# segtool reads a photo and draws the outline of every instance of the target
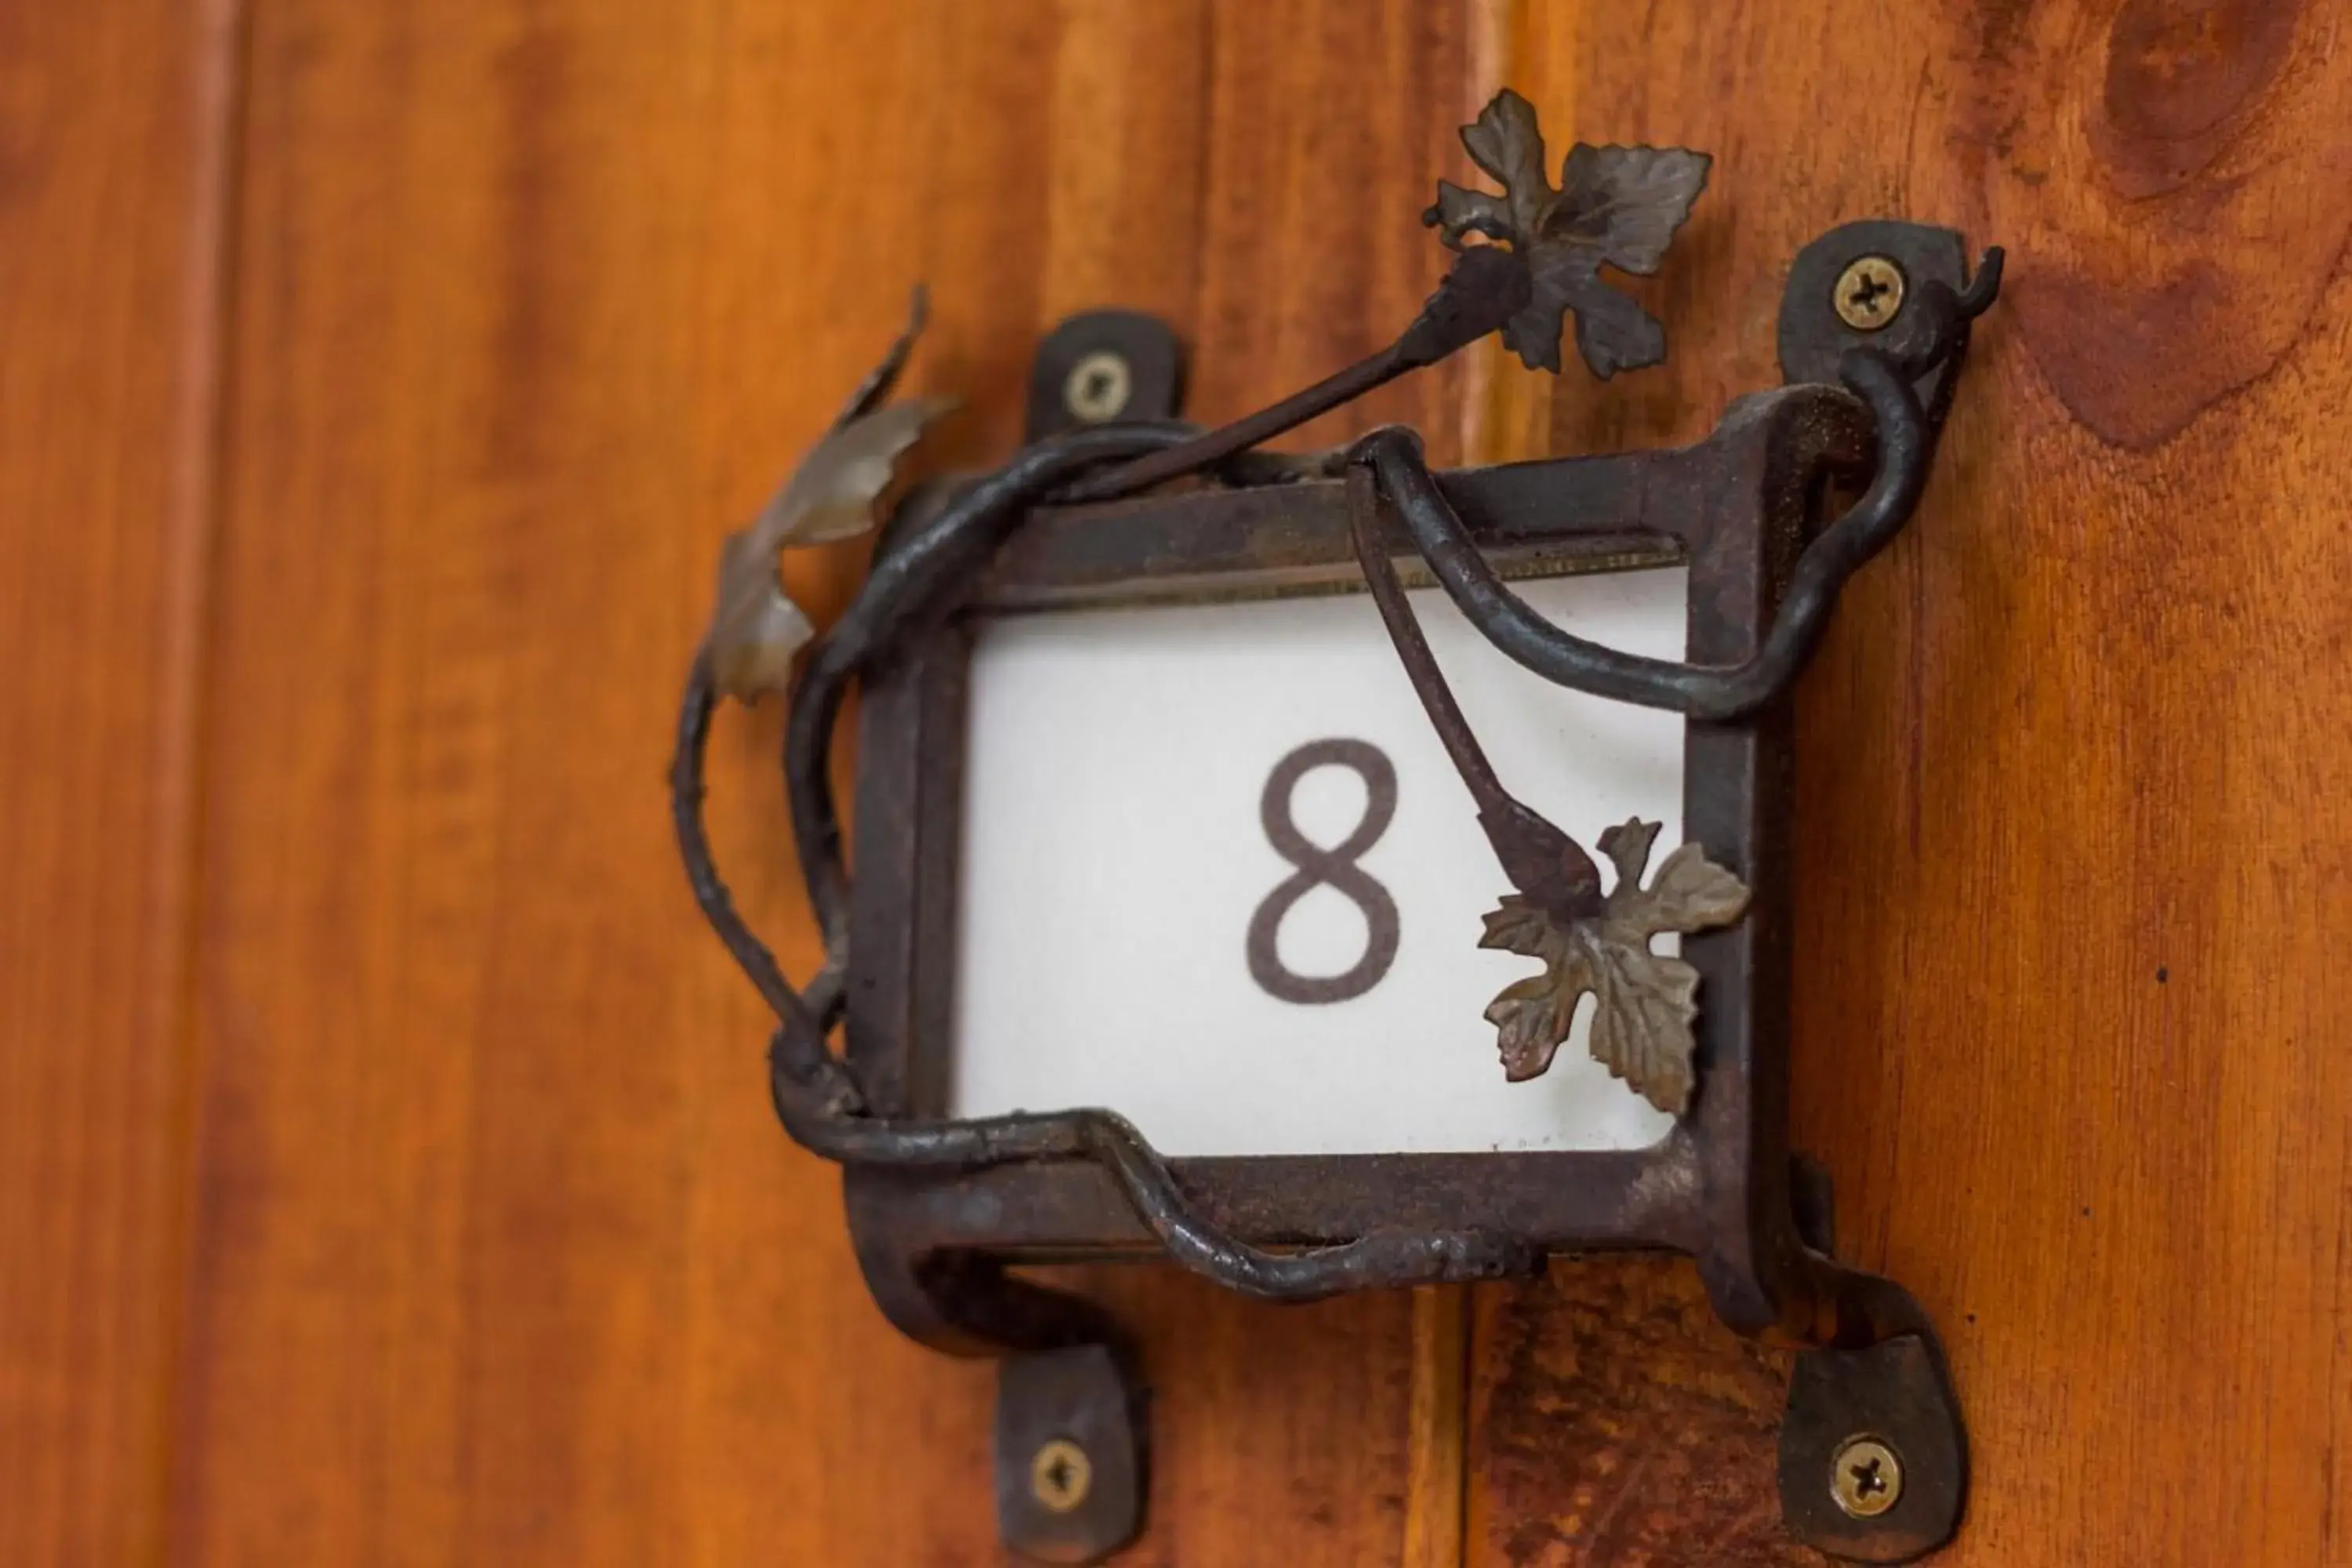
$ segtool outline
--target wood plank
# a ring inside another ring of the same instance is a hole
[[[1973,1502],[1951,1564],[2352,1563],[2343,1511],[2352,1392],[2341,1349],[2352,1333],[2352,1038],[2325,979],[2346,967],[2352,702],[2335,676],[2352,621],[2352,542],[2340,520],[2352,467],[2352,288],[2342,267],[2352,133],[2343,7],[2319,5],[1913,9],[1625,7],[1534,0],[1511,41],[1516,79],[1558,132],[1705,146],[1720,160],[1699,215],[1653,297],[1675,336],[1669,368],[1603,388],[1570,376],[1553,391],[1498,372],[1493,427],[1560,450],[1688,437],[1738,389],[1770,382],[1780,269],[1811,236],[1847,217],[1908,215],[2011,247],[2012,289],[1980,341],[1927,504],[1908,535],[1857,578],[1801,701],[1796,1129],[1838,1179],[1845,1247],[1911,1284],[1944,1328],[1972,1431]],[[1572,1506],[1540,1476],[1591,1473],[1591,1421],[1487,1435],[1475,1454],[1474,1562],[1777,1563],[1783,1544],[1660,1528],[1625,1556],[1554,1527]],[[1619,1353],[1623,1341],[1578,1287],[1486,1309],[1476,1360],[1479,1409],[1538,1411],[1561,1363]],[[1611,1465],[1654,1477],[1713,1394],[1619,1436]],[[1649,1479],[1620,1483],[1641,1508],[1658,1504]],[[1727,1344],[1720,1375],[1752,1375]]]
[[[1410,1410],[1405,1533],[1402,1568],[1459,1568],[1464,1553],[1468,1472],[1470,1320],[1475,1292],[1465,1286],[1417,1288],[1412,1297],[1412,1400]]]
[[[1162,310],[1192,332],[1205,416],[1286,392],[1410,316],[1441,261],[1410,220],[1451,150],[1464,58],[1454,8],[1301,0],[1143,7],[879,0],[771,6],[260,0],[254,24],[233,433],[206,792],[201,1203],[174,1516],[175,1563],[964,1563],[994,1558],[986,1449],[992,1376],[900,1342],[872,1310],[847,1255],[834,1174],[786,1145],[764,1105],[756,1004],[692,915],[664,826],[659,763],[719,536],[747,515],[887,337],[914,279],[930,278],[936,321],[917,379],[970,401],[941,457],[985,461],[1014,440],[1029,345],[1060,312],[1101,302]],[[1158,1386],[1156,1529],[1139,1561],[1398,1562],[1409,1509],[1412,1308],[1400,1297],[1274,1313],[1171,1275],[1126,1269],[1090,1278],[1139,1327]],[[715,833],[746,908],[800,972],[815,957],[775,801],[775,714],[728,721],[714,749]],[[791,583],[822,616],[860,569],[850,550],[792,563]],[[1392,393],[1383,410],[1449,420],[1457,384],[1433,376]]]
[[[0,1561],[28,1565],[152,1561],[160,1542],[187,1138],[184,972],[204,573],[208,547],[220,267],[234,74],[234,8],[138,2],[107,6],[0,6],[0,773],[8,782],[0,824]]]
[[[1784,1358],[1738,1339],[1717,1321],[1694,1268],[1684,1260],[1643,1253],[1558,1259],[1543,1281],[1480,1288],[1476,1296],[1468,1478],[1470,1563],[1797,1566],[1822,1562],[1781,1530],[1774,1450],[1789,1380]]]

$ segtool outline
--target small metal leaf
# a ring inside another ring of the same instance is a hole
[[[1461,133],[1473,160],[1505,188],[1499,197],[1440,181],[1437,202],[1423,215],[1447,245],[1459,248],[1471,232],[1507,245],[1527,264],[1533,284],[1533,300],[1506,327],[1503,339],[1530,368],[1559,371],[1565,316],[1575,312],[1579,353],[1600,378],[1661,362],[1665,353],[1664,328],[1635,301],[1600,281],[1603,263],[1633,274],[1652,275],[1707,181],[1711,157],[1681,148],[1574,145],[1563,165],[1561,187],[1554,189],[1543,171],[1543,143],[1532,105],[1506,89]]]
[[[1581,989],[1558,985],[1549,973],[1521,981],[1506,989],[1489,1007],[1486,1016],[1497,1026],[1499,1049],[1507,1081],[1527,1081],[1547,1071],[1559,1044],[1569,1033]]]
[[[1746,886],[1729,871],[1707,859],[1699,845],[1684,844],[1670,853],[1645,890],[1638,889],[1613,912],[1637,929],[1644,938],[1662,931],[1687,932],[1722,926],[1735,921],[1745,911],[1750,894]]]
[[[720,619],[711,626],[705,644],[714,687],[719,694],[751,703],[768,691],[781,694],[788,690],[793,658],[815,633],[810,620],[776,582],[774,553],[761,551],[749,531],[732,534],[722,548],[719,597]]]
[[[1589,1042],[1592,1056],[1658,1109],[1681,1116],[1692,1095],[1698,971],[1679,958],[1651,952],[1649,942],[1660,931],[1693,932],[1732,923],[1744,914],[1751,895],[1738,876],[1709,860],[1697,844],[1683,844],[1669,855],[1647,888],[1641,882],[1660,825],[1636,819],[1603,831],[1597,845],[1616,867],[1617,879],[1599,915],[1561,923],[1524,898],[1510,894],[1486,917],[1482,944],[1541,959],[1545,973],[1516,983],[1496,997],[1485,1015],[1496,1026],[1507,1078],[1516,1082],[1542,1074],[1568,1035],[1583,994],[1592,992],[1597,1004]]]
[[[1490,100],[1474,123],[1462,129],[1461,139],[1475,163],[1505,187],[1505,207],[1509,224],[1521,235],[1533,237],[1540,227],[1543,207],[1551,192],[1543,169],[1544,142],[1536,110],[1526,98],[1506,88]],[[1441,195],[1450,188],[1465,194],[1441,181]]]
[[[877,503],[896,481],[900,458],[954,403],[945,398],[920,398],[850,417],[818,443],[751,527],[730,537],[723,547],[716,606],[704,645],[717,690],[747,702],[787,689],[793,655],[814,634],[807,617],[784,594],[777,575],[778,553],[786,546],[818,544],[852,537],[876,527]]]
[[[1630,273],[1649,277],[1660,270],[1667,247],[1706,185],[1712,163],[1709,155],[1683,149],[1577,143],[1563,166],[1562,195],[1549,219],[1547,237],[1594,247],[1607,263]]]
[[[1557,929],[1532,900],[1517,893],[1504,896],[1497,909],[1485,915],[1486,932],[1479,944],[1483,948],[1505,950],[1533,957],[1548,959],[1559,945]]]
[[[836,427],[814,447],[749,531],[766,548],[832,542],[867,531],[877,524],[875,504],[895,479],[898,458],[918,441],[928,427],[956,406],[950,398],[925,397],[881,407]]]
[[[1694,1086],[1695,1037],[1690,1027],[1696,1016],[1697,971],[1681,959],[1654,954],[1644,943],[1624,941],[1622,932],[1593,931],[1586,939],[1594,955],[1596,1011],[1590,1039],[1591,1054],[1657,1109],[1677,1115],[1685,1112]]]

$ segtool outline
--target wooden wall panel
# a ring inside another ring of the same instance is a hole
[[[130,2],[105,5],[0,5],[0,1563],[95,1564],[151,1561],[159,1541],[186,1148],[184,975],[203,574],[207,542],[215,332],[234,26],[227,5]]]
[[[1010,450],[1030,344],[1063,311],[1105,302],[1164,310],[1196,338],[1201,410],[1227,415],[1305,382],[1409,315],[1442,263],[1409,221],[1462,116],[1465,34],[1447,6],[962,5],[899,0],[764,7],[263,1],[254,21],[230,475],[206,786],[201,1181],[172,1558],[176,1563],[959,1563],[993,1559],[986,1447],[992,1375],[901,1343],[871,1309],[847,1256],[834,1173],[788,1147],[764,1104],[757,1004],[694,917],[668,841],[660,778],[676,688],[705,609],[717,541],[752,510],[886,341],[917,278],[932,282],[936,321],[917,379],[970,402],[941,451],[971,461]],[[1411,1521],[1412,1304],[1400,1297],[1269,1313],[1177,1278],[1105,1271],[1097,1283],[1139,1325],[1160,1388],[1156,1529],[1140,1561],[1398,1562]],[[715,830],[747,907],[798,970],[815,956],[784,849],[773,712],[727,719],[714,750]],[[812,604],[836,607],[859,565],[853,551],[791,567]],[[1388,413],[1450,424],[1458,384],[1438,375],[1391,394]],[[1300,32],[1319,41],[1306,92],[1289,48]]]
[[[1788,1358],[1737,1338],[1717,1321],[1695,1268],[1683,1259],[1650,1254],[1615,1254],[1555,1261],[1543,1280],[1478,1288],[1471,1351],[1466,1562],[1477,1564],[1591,1564],[1601,1568],[1799,1568],[1824,1561],[1782,1530],[1775,1449],[1788,1387]]]
[[[1695,435],[1737,389],[1769,382],[1781,268],[1806,238],[1841,219],[1889,213],[1948,223],[2010,247],[2011,288],[1983,332],[1927,504],[1906,537],[1856,579],[1801,700],[1797,1134],[1836,1174],[1846,1247],[1912,1284],[1944,1326],[1974,1437],[1973,1504],[1953,1564],[2347,1563],[2351,1415],[2352,1100],[2346,1018],[2327,979],[2346,968],[2351,700],[2341,677],[2352,599],[2343,498],[2352,482],[2352,288],[2342,268],[2352,135],[2344,5],[2140,4],[1895,7],[1659,5],[1636,9],[1535,1],[1513,28],[1514,78],[1556,125],[1591,137],[1686,142],[1718,153],[1715,181],[1657,292],[1675,341],[1669,368],[1608,387],[1498,382],[1496,426],[1566,448]],[[1769,1533],[1727,1543],[1704,1510],[1631,1551],[1604,1549],[1557,1478],[1591,1473],[1590,1426],[1563,1422],[1549,1483],[1516,1430],[1474,1441],[1475,1560],[1493,1563],[1780,1563]],[[1480,1408],[1537,1409],[1575,1357],[1612,1353],[1570,1273],[1482,1317]],[[1617,1492],[1647,1495],[1677,1424],[1660,1418],[1623,1436]]]
[[[995,1558],[985,1483],[990,1373],[905,1345],[872,1312],[845,1253],[834,1175],[787,1147],[761,1100],[756,1005],[692,919],[661,820],[662,739],[719,536],[755,507],[929,279],[938,307],[917,380],[969,400],[940,455],[982,462],[1013,443],[1029,344],[1058,315],[1098,302],[1160,310],[1195,339],[1197,412],[1230,416],[1357,353],[1408,314],[1442,260],[1411,220],[1485,90],[1512,81],[1565,139],[1687,141],[1719,156],[1713,186],[1650,299],[1675,337],[1667,368],[1608,384],[1534,379],[1488,352],[1318,430],[1402,417],[1487,458],[1685,440],[1769,381],[1781,272],[1804,239],[1847,216],[1901,213],[2011,246],[2011,295],[1985,331],[1924,515],[1857,583],[1802,697],[1797,1131],[1838,1176],[1846,1247],[1913,1284],[1944,1324],[1975,1437],[1975,1503],[1954,1563],[2345,1563],[2352,1076],[2328,978],[2346,967],[2347,641],[2352,56],[2342,0],[1612,7],[1569,0],[680,4],[288,0],[171,5],[0,8],[0,1558],[12,1563],[942,1563]],[[1160,1385],[1155,1526],[1139,1563],[1447,1563],[1549,1564],[1793,1563],[1769,1476],[1781,1363],[1721,1333],[1681,1265],[1594,1258],[1465,1301],[1457,1292],[1271,1310],[1147,1270],[1088,1276],[1139,1328]],[[777,814],[774,713],[730,717],[714,754],[717,833],[747,906],[798,968],[814,956]],[[861,568],[854,549],[793,563],[804,599],[837,607]]]

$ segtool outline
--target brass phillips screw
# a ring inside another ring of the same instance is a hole
[[[1888,1445],[1874,1436],[1853,1436],[1840,1447],[1831,1461],[1831,1490],[1837,1506],[1851,1518],[1866,1519],[1885,1514],[1898,1502],[1904,1485],[1901,1459]]]
[[[1057,1437],[1043,1444],[1033,1457],[1030,1471],[1031,1491],[1039,1503],[1057,1515],[1073,1512],[1084,1503],[1091,1489],[1092,1467],[1087,1452],[1075,1442]]]
[[[1898,265],[1885,257],[1872,255],[1857,258],[1843,270],[1835,285],[1833,300],[1838,316],[1850,329],[1870,333],[1881,330],[1893,321],[1901,307],[1906,294],[1906,279]]]

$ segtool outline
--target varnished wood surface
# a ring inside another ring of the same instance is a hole
[[[1520,1563],[1590,1563],[1628,1568],[1671,1564],[1792,1568],[1823,1560],[1790,1540],[1781,1527],[1775,1446],[1788,1384],[1787,1358],[1739,1340],[1717,1322],[1694,1268],[1680,1259],[1641,1254],[1557,1260],[1542,1281],[1485,1288],[1477,1292],[1475,1401],[1470,1411],[1470,1562]]]
[[[693,915],[669,840],[661,772],[677,687],[705,611],[718,540],[751,512],[886,342],[915,280],[931,281],[936,321],[916,375],[970,404],[942,451],[975,462],[1013,445],[1034,339],[1066,310],[1116,301],[1167,312],[1197,343],[1196,407],[1231,415],[1372,347],[1413,309],[1443,261],[1368,191],[1434,179],[1467,94],[1457,27],[1420,7],[963,5],[894,0],[764,7],[264,0],[253,17],[226,509],[220,521],[199,1005],[202,1163],[173,1514],[174,1563],[959,1563],[994,1558],[988,1444],[992,1374],[903,1344],[872,1310],[848,1256],[835,1173],[784,1142],[765,1102],[757,1003]],[[1406,1538],[1410,1305],[1370,1299],[1271,1317],[1192,1282],[1130,1275],[1102,1282],[1139,1325],[1160,1386],[1153,1562],[1396,1562]],[[774,713],[724,723],[712,759],[718,837],[751,915],[801,972],[816,954],[779,829]],[[858,563],[851,554],[793,565],[813,600],[836,605]],[[1387,399],[1391,417],[1444,409],[1435,377]]]
[[[2352,205],[2352,9],[2341,5],[2128,3],[2049,5],[1526,7],[1512,32],[1513,77],[1554,121],[1586,136],[1685,141],[1719,154],[1708,194],[1658,290],[1675,340],[1669,367],[1626,386],[1503,384],[1495,425],[1570,447],[1689,437],[1738,390],[1772,379],[1779,270],[1804,240],[1843,218],[1900,213],[2009,247],[2011,288],[1979,339],[1927,502],[1906,536],[1854,579],[1801,698],[1794,1131],[1834,1173],[1845,1249],[1911,1285],[1941,1326],[1971,1430],[1972,1497],[1955,1565],[2352,1563],[2352,1030],[2339,989],[2352,910],[2352,694],[2343,656],[2352,626],[2352,287],[2342,257]],[[1779,1546],[1721,1547],[1706,1510],[1638,1552],[1545,1529],[1575,1508],[1523,1462],[1482,1468],[1475,1563],[1779,1563]],[[1486,1313],[1476,1362],[1486,1409],[1546,1400],[1566,1346],[1610,1347],[1574,1286],[1556,1281],[1553,1305]],[[1640,1511],[1655,1502],[1637,1449],[1598,1504]],[[1563,1432],[1560,1474],[1592,1467]]]
[[[0,5],[0,1561],[12,1564],[152,1563],[160,1550],[185,1196],[188,901],[208,512],[233,30],[226,6],[126,0],[103,5]]]
[[[1846,1249],[1912,1284],[1942,1323],[1973,1434],[1974,1500],[1955,1563],[2347,1564],[2352,1073],[2335,978],[2346,969],[2347,643],[2352,9],[2341,4],[1683,5],[825,0],[786,5],[251,0],[249,13],[142,4],[0,7],[0,1560],[14,1564],[986,1563],[989,1370],[919,1352],[882,1326],[847,1258],[834,1175],[786,1145],[763,1104],[756,1005],[694,921],[662,825],[662,742],[715,554],[881,346],[918,277],[937,306],[916,379],[969,402],[940,455],[979,462],[1014,440],[1028,345],[1065,311],[1110,302],[1164,312],[1194,342],[1194,408],[1226,416],[1360,353],[1407,315],[1442,261],[1412,220],[1486,89],[1517,84],[1556,135],[1706,146],[1716,175],[1663,278],[1638,286],[1670,324],[1665,370],[1547,384],[1488,354],[1360,409],[1491,458],[1690,438],[1738,391],[1769,383],[1781,270],[1806,238],[1849,216],[1916,216],[2011,247],[2012,288],[1981,338],[1927,504],[1908,536],[1856,579],[1801,700],[1797,1134],[1836,1174]],[[1808,1560],[1779,1533],[1769,1458],[1782,1364],[1717,1331],[1682,1265],[1593,1258],[1509,1289],[1270,1310],[1154,1270],[1087,1275],[1140,1331],[1159,1388],[1150,1563],[1762,1565]],[[782,845],[772,712],[728,723],[713,755],[717,832],[747,907],[796,967],[814,955]],[[792,564],[804,599],[836,606],[860,567],[854,551]]]

